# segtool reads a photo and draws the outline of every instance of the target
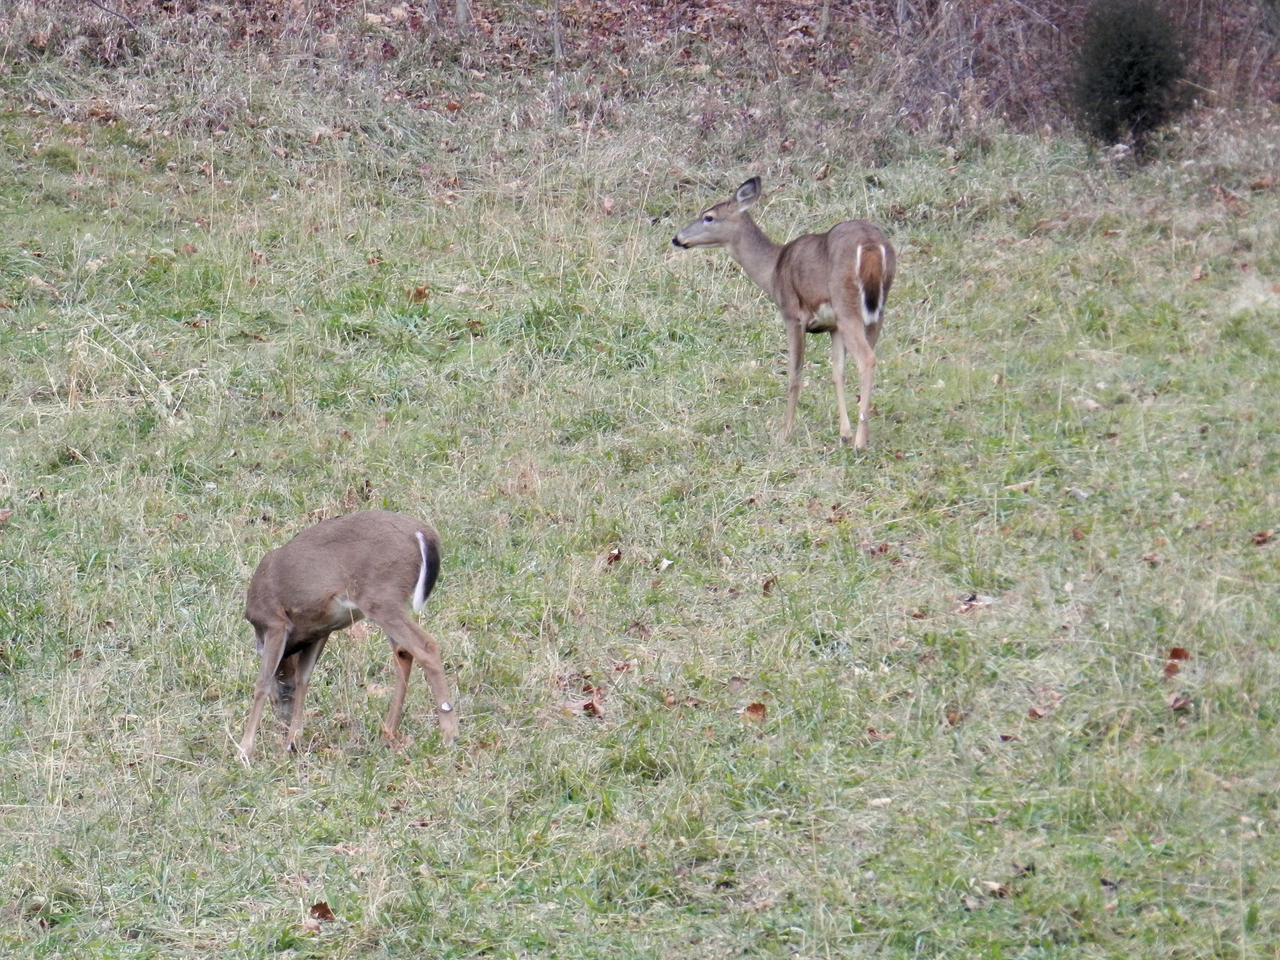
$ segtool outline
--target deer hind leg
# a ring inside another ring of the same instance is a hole
[[[299,650],[296,655],[295,683],[292,706],[284,748],[285,753],[294,750],[298,741],[304,714],[304,702],[310,679],[316,663],[328,639],[326,635]]]
[[[846,349],[843,337],[837,330],[833,330],[831,334],[832,356],[832,372],[839,416],[841,441],[847,443],[854,439],[853,430],[848,416],[845,389],[845,363]]]
[[[238,750],[241,761],[248,763],[258,727],[268,699],[277,690],[277,672],[280,667],[288,633],[288,624],[281,622],[255,628],[261,659],[261,667],[255,684],[251,708]]]
[[[859,451],[865,450],[868,444],[868,423],[876,360],[874,352],[874,344],[878,334],[879,323],[868,326],[863,319],[861,286],[853,280],[837,287],[833,304],[837,317],[837,332],[842,339],[847,353],[852,353],[858,367],[860,382],[858,409],[858,420],[854,442],[855,449]]]
[[[781,437],[782,441],[789,441],[793,433],[795,414],[801,383],[801,372],[804,356],[804,340],[805,334],[801,319],[798,315],[783,315],[787,332],[789,349],[788,368],[788,391],[786,411]]]
[[[393,639],[393,661],[396,672],[396,685],[388,715],[382,727],[382,735],[389,745],[396,747],[401,744],[398,730],[414,660],[413,654],[408,650],[397,645]]]
[[[366,612],[386,633],[394,649],[398,674],[396,691],[383,729],[384,736],[392,743],[397,737],[412,662],[417,662],[426,674],[428,685],[436,704],[440,733],[446,744],[456,738],[459,728],[448,681],[440,655],[438,643],[404,612],[383,610],[376,613]]]

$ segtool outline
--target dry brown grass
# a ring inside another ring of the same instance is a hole
[[[652,94],[654,86],[672,77],[698,80],[711,98],[723,103],[746,82],[775,88],[755,109],[785,113],[787,90],[826,92],[835,109],[861,117],[867,125],[888,123],[948,138],[979,128],[995,116],[1022,130],[1061,125],[1067,118],[1066,95],[1083,5],[1055,0],[923,0],[832,2],[828,0],[566,0],[562,3],[503,2],[473,3],[473,30],[462,37],[437,3],[265,0],[205,4],[132,0],[88,4],[74,0],[16,0],[0,18],[0,61],[52,57],[88,65],[114,66],[136,58],[187,70],[219,51],[333,63],[348,71],[373,71],[390,87],[412,97],[436,70],[451,67],[540,78],[549,71],[580,78],[563,97],[589,100],[596,113]],[[1183,26],[1191,47],[1190,73],[1198,101],[1209,107],[1244,106],[1280,100],[1280,36],[1272,0],[1222,0],[1210,9],[1200,0],[1169,0],[1170,13]]]

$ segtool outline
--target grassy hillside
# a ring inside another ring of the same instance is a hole
[[[1116,166],[1068,137],[1016,135],[985,126],[947,144],[858,126],[848,91],[768,84],[725,102],[694,65],[675,64],[616,97],[579,76],[438,64],[410,84],[372,68],[227,51],[211,59],[69,70],[55,58],[7,62],[0,86],[0,941],[11,957],[1280,957],[1278,546],[1269,533],[1280,525],[1280,119],[1202,115],[1158,146],[1156,163]],[[423,623],[442,640],[464,728],[452,751],[439,744],[421,676],[410,690],[406,749],[391,753],[377,736],[392,681],[388,654],[378,635],[336,636],[316,673],[300,756],[281,758],[269,728],[249,769],[234,759],[256,667],[242,591],[261,554],[320,517],[375,505],[423,515],[441,530],[446,562]],[[770,192],[757,219],[779,239],[859,215],[884,223],[899,249],[867,454],[839,446],[825,342],[813,338],[796,439],[780,444],[786,343],[773,307],[723,254],[671,248],[676,228],[757,172]]]

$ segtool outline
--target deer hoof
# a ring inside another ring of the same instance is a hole
[[[451,743],[457,738],[459,731],[459,725],[455,715],[451,713],[447,714],[441,713],[439,727],[442,740],[447,744]]]
[[[409,737],[396,731],[391,731],[384,726],[381,730],[382,737],[390,749],[395,750],[399,750],[409,745],[411,741]]]

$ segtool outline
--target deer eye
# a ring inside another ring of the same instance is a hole
[[[714,215],[710,213],[705,213],[702,219],[704,223],[712,223],[715,219]]]

